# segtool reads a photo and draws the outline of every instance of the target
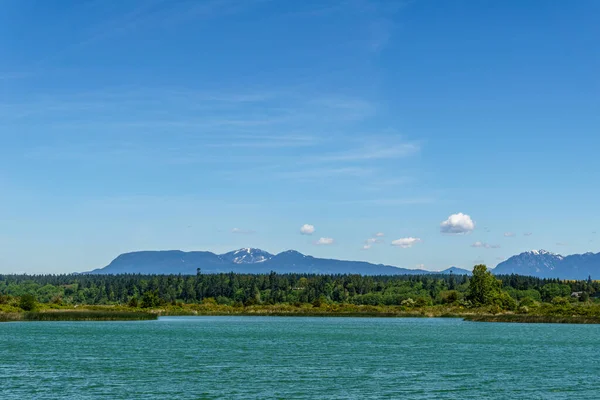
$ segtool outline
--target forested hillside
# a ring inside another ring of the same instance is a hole
[[[270,273],[261,275],[239,274],[199,274],[190,276],[170,275],[0,275],[0,303],[27,294],[33,295],[41,303],[102,305],[107,304],[128,304],[133,306],[154,307],[162,304],[189,303],[199,303],[207,300],[226,305],[245,305],[287,303],[346,303],[362,305],[400,305],[413,302],[419,305],[445,304],[450,303],[469,305],[469,289],[471,277],[464,275],[420,275],[381,276],[285,274]],[[600,292],[600,283],[589,281],[563,281],[511,275],[497,276],[499,290],[519,302],[538,301],[549,302],[556,298],[570,297],[573,292],[580,292],[581,297],[586,300]]]

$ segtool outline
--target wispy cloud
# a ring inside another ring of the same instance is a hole
[[[233,228],[231,231],[231,233],[236,234],[246,234],[244,235],[255,234],[256,232],[257,231],[247,229],[237,228]]]
[[[357,119],[363,119],[373,115],[376,113],[376,108],[374,104],[361,98],[351,97],[337,97],[330,96],[326,97],[322,97],[314,99],[308,104],[310,104],[318,109],[325,109],[329,113],[338,114],[346,119],[356,120]]]
[[[385,242],[384,237],[384,233],[380,232],[378,232],[371,237],[365,240],[363,247],[363,250],[367,250],[371,248],[372,246],[377,244],[381,244]]]
[[[143,26],[143,22],[156,13],[156,8],[167,0],[149,0],[131,9],[124,10],[88,27],[85,32],[74,38],[72,42],[67,45],[60,50],[39,60],[36,64],[38,66],[55,59],[70,52],[84,48],[96,42],[121,35]]]
[[[80,50],[101,41],[112,40],[142,31],[167,29],[171,27],[193,22],[202,19],[207,19],[231,15],[243,12],[269,0],[208,0],[200,2],[186,1],[148,0],[140,3],[136,2],[136,6],[132,8],[122,7],[118,8],[118,12],[103,20],[89,27],[64,48],[47,57],[41,59],[35,64],[40,65],[76,50]]]
[[[359,14],[363,22],[361,32],[363,32],[363,39],[358,41],[359,45],[371,53],[377,54],[386,48],[393,38],[393,34],[396,26],[394,16],[397,12],[412,2],[406,1],[380,2],[358,1],[356,2],[351,2],[355,12]]]
[[[316,242],[313,243],[316,245],[325,245],[325,246],[329,245],[333,245],[335,242],[333,238],[324,237],[320,237]]]
[[[249,136],[241,137],[236,141],[235,136],[226,142],[218,143],[211,143],[207,144],[207,147],[225,148],[259,148],[266,149],[270,148],[274,149],[283,148],[307,147],[314,146],[319,143],[319,139],[313,136],[288,136],[284,135],[280,136],[262,136],[258,135],[254,137]]]
[[[389,190],[385,197],[371,193],[373,199],[352,199],[345,203],[385,206],[432,203],[435,199],[418,193],[412,197],[402,198],[394,197],[396,187],[415,180],[389,168],[389,164],[421,152],[421,143],[407,139],[396,132],[384,129],[377,134],[361,132],[355,121],[377,117],[378,104],[367,97],[311,89],[292,90],[288,87],[253,87],[238,92],[227,89],[201,90],[179,87],[144,87],[124,86],[69,93],[36,93],[11,103],[0,104],[0,117],[16,128],[35,122],[43,125],[47,133],[42,140],[31,142],[18,151],[29,160],[48,162],[64,161],[99,166],[103,164],[139,167],[164,165],[170,167],[214,164],[212,175],[227,179],[238,179],[258,171],[264,179],[291,180],[300,183],[324,182],[345,185],[353,183],[359,191]],[[160,2],[133,12],[126,20],[150,17]]]
[[[516,235],[515,233],[511,232],[505,232],[504,235],[504,237],[515,237]]]
[[[431,197],[415,197],[413,198],[376,198],[357,200],[341,200],[334,203],[337,204],[358,204],[380,206],[396,206],[413,205],[417,205],[430,204],[435,203],[435,198]]]
[[[367,238],[369,239],[365,240],[365,244],[370,245],[376,244],[380,244],[384,242],[384,240],[380,238]]]
[[[334,177],[339,178],[343,177],[356,178],[362,178],[370,176],[374,174],[376,170],[372,168],[354,167],[347,167],[335,168],[323,167],[321,168],[301,169],[293,171],[288,171],[277,173],[276,176],[280,178],[287,179],[294,178],[292,179],[308,181]]]
[[[498,245],[493,245],[488,243],[477,241],[470,246],[472,247],[477,248],[496,249],[501,247]]]
[[[399,144],[387,144],[368,145],[364,147],[347,151],[327,154],[313,158],[313,161],[319,162],[362,161],[403,158],[419,152],[420,146],[415,143],[403,143]]]
[[[397,247],[405,248],[409,248],[422,241],[421,240],[420,238],[408,237],[407,238],[403,238],[392,241],[391,245]]]

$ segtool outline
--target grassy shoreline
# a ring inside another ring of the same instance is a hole
[[[154,320],[158,318],[157,314],[145,312],[111,311],[77,310],[63,310],[59,311],[31,312],[5,313],[0,313],[0,322],[36,321],[124,321],[147,320]]]
[[[460,318],[466,321],[477,322],[516,323],[555,323],[600,324],[600,315],[581,315],[526,313],[516,313],[510,312],[494,313],[486,308],[473,309],[458,307],[429,306],[411,309],[399,306],[362,306],[346,304],[342,305],[325,305],[319,308],[308,305],[296,306],[287,304],[265,305],[258,305],[246,307],[235,307],[222,305],[190,304],[179,304],[147,309],[135,308],[121,305],[101,306],[80,306],[76,308],[66,306],[58,307],[43,307],[35,311],[26,312],[17,310],[6,311],[0,310],[0,322],[21,321],[121,321],[152,320],[162,316],[274,316],[297,317],[366,317],[389,318]]]
[[[476,322],[508,323],[542,323],[565,324],[600,324],[600,317],[570,316],[535,315],[505,314],[499,314],[497,315],[471,315],[464,318],[465,321]]]

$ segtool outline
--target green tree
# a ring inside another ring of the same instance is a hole
[[[8,304],[10,301],[10,296],[6,295],[0,294],[0,304]]]
[[[156,307],[160,305],[160,298],[157,290],[152,290],[154,291],[145,291],[142,297],[141,306],[143,308],[149,308]]]
[[[547,302],[552,301],[556,297],[566,297],[570,296],[571,292],[571,288],[569,285],[556,283],[548,283],[542,287],[540,291],[543,300]]]
[[[439,296],[442,303],[447,304],[452,304],[460,300],[462,298],[461,297],[460,293],[456,290],[446,290],[448,291],[444,291],[440,292],[440,296]]]
[[[129,300],[128,305],[130,307],[136,308],[140,305],[139,304],[138,300],[136,296],[132,296]]]
[[[486,265],[476,265],[473,270],[473,275],[469,282],[469,286],[467,295],[467,299],[476,305],[488,305],[493,304],[496,298],[498,298],[501,292],[499,281],[487,269]]]
[[[35,296],[31,294],[25,294],[20,297],[19,307],[25,311],[31,311],[36,309],[37,307],[37,301]]]
[[[508,293],[504,291],[500,291],[498,295],[494,298],[494,304],[496,304],[505,310],[509,310],[513,311],[517,309],[517,304],[513,297],[511,297]]]
[[[448,284],[448,289],[451,290],[455,290],[456,287],[456,283],[455,278],[452,272],[452,270],[450,270],[450,272]]]

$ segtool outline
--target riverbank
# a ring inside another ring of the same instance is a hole
[[[113,311],[73,310],[59,310],[61,311],[30,312],[8,313],[0,313],[0,322],[35,321],[123,321],[146,320],[154,320],[158,318],[157,313],[141,312]]]
[[[600,324],[600,318],[595,309],[582,307],[578,310],[542,307],[531,312],[498,312],[489,307],[475,308],[468,308],[457,306],[440,305],[411,308],[400,306],[371,306],[347,304],[324,304],[318,307],[310,304],[293,305],[289,304],[259,305],[241,307],[213,304],[180,304],[151,308],[137,308],[121,305],[91,306],[78,306],[74,308],[67,306],[51,306],[45,305],[32,312],[17,311],[5,312],[0,311],[0,322],[11,321],[105,321],[150,320],[163,316],[275,316],[298,317],[369,317],[392,318],[458,318],[474,322],[538,323]]]
[[[600,324],[600,317],[570,316],[533,315],[511,314],[499,314],[497,315],[470,315],[463,318],[466,321],[476,322],[515,323],[536,323],[581,324]]]

